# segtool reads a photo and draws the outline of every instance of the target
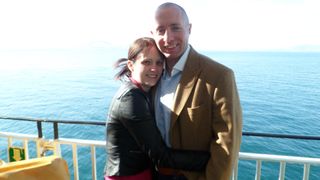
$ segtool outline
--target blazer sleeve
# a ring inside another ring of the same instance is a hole
[[[206,151],[177,150],[168,148],[165,144],[157,127],[153,116],[151,113],[149,105],[144,94],[138,90],[131,90],[122,98],[119,110],[121,113],[122,120],[121,121],[131,134],[138,144],[143,152],[146,153],[154,164],[155,165],[161,167],[168,167],[177,169],[188,170],[204,170],[210,156],[210,153]]]
[[[214,107],[213,112],[212,127],[214,135],[217,139],[212,141],[210,149],[211,153],[215,155],[218,158],[211,157],[208,164],[206,168],[206,175],[205,179],[212,179],[223,180],[231,178],[233,168],[237,161],[240,148],[241,139],[242,133],[242,114],[240,102],[233,71],[229,70],[223,74],[218,82],[213,94],[213,99]],[[214,172],[211,171],[214,169]]]

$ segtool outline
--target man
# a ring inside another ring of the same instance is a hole
[[[242,113],[233,71],[230,69],[196,52],[188,42],[191,28],[187,15],[183,8],[176,4],[172,3],[164,3],[157,8],[155,15],[155,26],[151,33],[156,42],[158,47],[166,57],[166,68],[155,93],[155,107],[157,124],[163,137],[168,145],[180,149],[205,150],[210,151],[211,157],[204,172],[193,172],[179,171],[180,174],[174,171],[166,169],[160,171],[161,177],[167,177],[164,179],[182,179],[181,174],[189,180],[201,179],[214,180],[227,180],[231,178],[232,171],[238,157],[240,146],[242,130]]]

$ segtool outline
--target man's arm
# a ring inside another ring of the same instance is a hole
[[[212,128],[215,138],[211,143],[210,150],[212,159],[210,159],[206,169],[206,179],[208,180],[212,179],[219,180],[226,180],[230,179],[235,164],[237,160],[240,147],[242,132],[242,112],[239,97],[233,72],[230,70],[223,74],[214,91],[213,102],[214,104],[212,124]]]

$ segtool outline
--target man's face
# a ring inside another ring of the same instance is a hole
[[[191,28],[191,25],[186,23],[185,19],[182,14],[177,8],[173,7],[163,8],[158,10],[156,14],[155,21],[155,26],[152,32],[153,37],[155,40],[158,47],[165,56],[168,61],[177,61],[182,55],[186,49],[188,44],[188,40]]]

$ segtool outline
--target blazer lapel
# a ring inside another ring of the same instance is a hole
[[[198,75],[200,71],[200,65],[198,60],[196,51],[191,47],[190,52],[188,57],[179,83],[177,87],[177,89],[175,93],[173,111],[171,115],[171,128],[172,128],[186,103],[195,84],[198,77]]]

